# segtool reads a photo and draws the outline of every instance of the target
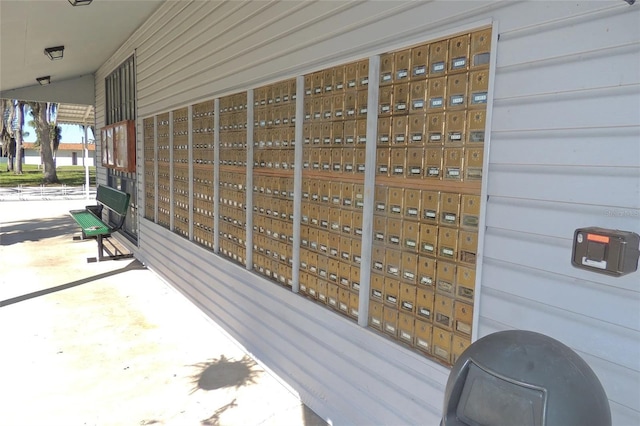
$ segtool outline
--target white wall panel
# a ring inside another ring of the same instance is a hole
[[[558,14],[518,28],[511,20],[501,20],[495,81],[494,102],[487,186],[486,227],[479,307],[479,335],[512,328],[535,330],[553,337],[572,347],[587,361],[601,379],[610,400],[614,424],[626,425],[640,423],[640,298],[637,273],[615,278],[574,268],[570,263],[573,232],[578,227],[595,226],[640,232],[640,73],[640,64],[636,59],[640,50],[640,9],[623,4],[559,2],[553,6],[556,12],[575,10],[569,15]]]
[[[491,312],[493,317],[498,321],[507,324],[519,329],[527,329],[549,335],[549,330],[556,328],[561,324],[565,330],[570,331],[563,338],[563,342],[576,350],[604,359],[633,370],[637,371],[640,358],[640,347],[636,344],[640,338],[640,331],[615,326],[597,319],[572,313],[564,309],[556,308],[539,302],[514,295],[510,292],[503,292],[488,288],[483,288],[482,299],[482,309]]]
[[[593,7],[582,3],[576,3],[572,5],[567,2],[563,5],[573,9],[573,13],[569,10],[570,15],[556,15],[555,19],[539,22],[523,28],[510,30],[503,27],[501,33],[501,43],[499,48],[500,64],[506,66],[517,64],[544,62],[554,58],[570,58],[579,53],[591,54],[604,49],[618,48],[631,44],[637,44],[640,33],[638,26],[637,11],[630,11],[627,5],[610,2],[593,2]],[[616,25],[611,26],[612,18],[616,21]],[[566,30],[573,25],[572,31]]]
[[[491,143],[491,163],[496,164],[535,164],[559,166],[636,167],[640,156],[640,129],[636,126],[624,126],[626,127],[553,130],[521,131],[507,131],[493,132]]]
[[[640,95],[640,87],[636,84],[560,93],[547,93],[522,97],[515,97],[496,98],[494,106],[494,120],[492,124],[496,130],[505,131],[525,131],[545,129],[606,128],[621,126],[632,126],[636,124],[640,110],[640,106],[637,101]],[[496,86],[500,80],[500,73],[496,74]],[[581,109],[576,109],[578,103]]]
[[[633,209],[639,209],[640,179],[640,168],[634,167],[603,167],[528,165],[511,165],[497,164],[491,167],[491,173],[488,177],[489,185],[492,191],[491,195],[506,196],[516,198],[526,198],[583,204],[590,204]]]
[[[479,291],[479,337],[502,329],[519,328],[541,331],[569,345],[587,360],[603,382],[611,402],[614,424],[640,424],[640,331],[638,273],[619,278],[597,275],[570,266],[571,240],[574,228],[593,225],[640,232],[640,63],[640,7],[614,0],[581,2],[411,2],[377,1],[339,2],[313,1],[302,2],[254,1],[167,2],[114,55],[96,74],[97,126],[102,127],[104,114],[104,77],[136,50],[138,73],[138,114],[140,118],[282,79],[494,22],[500,34],[497,50],[494,91],[486,187],[486,236],[479,252],[485,256]],[[294,387],[315,411],[338,424],[438,424],[446,369],[215,256],[160,227],[142,219],[139,254],[148,265],[168,279]]]
[[[620,46],[588,51],[579,51],[569,56],[560,56],[533,62],[517,63],[513,65],[503,65],[500,72],[501,85],[496,87],[495,96],[502,97],[504,93],[510,96],[524,96],[532,94],[549,93],[583,90],[596,87],[607,87],[633,85],[640,79],[640,67],[636,60],[640,52],[640,42],[624,44]],[[572,76],[561,80],[558,75]],[[518,44],[517,49],[525,49],[522,44]],[[501,56],[510,54],[501,50]],[[509,40],[503,41],[507,45]]]
[[[640,302],[640,297],[634,289],[628,289],[603,285],[599,282],[582,279],[571,276],[554,276],[550,272],[505,261],[497,261],[492,258],[485,258],[483,288],[491,288],[506,293],[510,292],[516,294],[520,297],[532,300],[592,318],[596,318],[614,325],[631,329],[637,328],[640,323],[640,311],[636,308]],[[592,306],[593,300],[599,300],[599,307]],[[531,281],[535,281],[535,285],[531,285]]]
[[[636,224],[640,213],[634,210],[615,209],[609,206],[568,203],[556,203],[549,201],[542,201],[527,199],[492,196],[491,201],[487,207],[487,227],[521,232],[531,234],[544,235],[567,239],[572,238],[574,229],[591,225],[603,227],[612,226],[617,229],[626,229],[633,228]],[[530,217],[534,220],[522,220]]]
[[[620,404],[614,401],[610,401],[610,409],[613,414],[614,422],[613,424],[622,426],[629,425],[631,426],[637,424],[638,420],[638,412],[634,410],[629,409],[628,406]]]
[[[595,357],[586,353],[578,351],[579,355],[590,365],[601,379],[603,386],[607,389],[611,399],[618,401],[628,407],[633,406],[635,402],[640,398],[640,388],[635,384],[640,380],[640,376],[637,370],[627,368],[623,366],[609,362],[601,358]],[[615,424],[623,425],[632,423],[620,421]]]

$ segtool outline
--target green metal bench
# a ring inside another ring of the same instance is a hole
[[[98,185],[97,190],[96,205],[88,206],[83,210],[73,210],[69,212],[71,216],[81,228],[83,237],[74,239],[96,238],[98,246],[98,258],[88,258],[87,261],[92,262],[132,257],[132,254],[126,254],[104,255],[104,240],[110,237],[112,233],[120,229],[124,223],[129,205],[130,199],[130,194],[118,190],[104,185]],[[111,226],[102,220],[102,213],[105,208],[117,216],[115,225]]]

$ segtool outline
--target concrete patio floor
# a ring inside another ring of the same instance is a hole
[[[89,263],[85,259],[96,255],[97,246],[94,240],[72,241],[78,230],[67,211],[93,203],[82,200],[62,201],[0,201],[0,424],[6,426],[49,425],[325,425],[324,421],[303,404],[288,386],[248,354],[231,337],[169,285],[134,259]]]

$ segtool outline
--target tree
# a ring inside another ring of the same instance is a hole
[[[13,171],[17,174],[22,174],[23,150],[23,138],[30,134],[24,131],[24,113],[26,104],[25,101],[4,99],[0,101],[0,140],[2,143],[2,154],[7,157],[7,171]]]
[[[16,143],[14,138],[7,134],[6,129],[2,134],[2,156],[7,157],[7,171],[14,171],[14,165],[15,151]]]
[[[14,106],[15,104],[16,120],[17,124],[14,132],[15,133],[16,149],[15,160],[16,158],[15,173],[18,174],[22,174],[23,148],[22,144],[23,142],[24,114],[25,101],[15,101]]]
[[[15,106],[13,100],[3,99],[0,102],[0,139],[2,143],[2,155],[7,157],[7,171],[14,171],[13,167],[15,154],[15,148],[16,142],[14,136],[14,131]]]
[[[54,123],[55,124],[50,124],[51,139],[52,147],[54,155],[54,160],[55,160],[58,148],[61,140],[62,134],[62,128]]]
[[[28,102],[32,112],[34,126],[37,138],[40,144],[40,151],[43,164],[43,180],[45,184],[50,183],[59,183],[57,176],[54,158],[53,154],[54,150],[52,138],[51,123],[55,124],[55,112],[58,105],[53,106],[45,102]]]

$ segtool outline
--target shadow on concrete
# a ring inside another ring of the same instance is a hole
[[[97,280],[133,270],[139,270],[147,268],[135,259],[123,268],[116,270],[107,272],[79,280],[68,283],[19,296],[12,298],[0,301],[0,307],[6,306],[34,298],[43,296],[89,283]]]
[[[163,421],[157,420],[151,419],[153,420],[144,420],[139,423],[142,426],[152,425],[157,424],[164,423]]]
[[[256,380],[263,371],[253,369],[257,366],[256,362],[247,355],[238,361],[226,358],[223,354],[219,358],[193,365],[191,365],[199,371],[191,377],[193,388],[191,393],[201,390],[208,391],[232,387],[238,388],[256,383]],[[220,407],[208,418],[200,421],[203,426],[220,426],[222,422],[221,416],[228,410],[237,406],[235,397],[232,401]],[[326,426],[329,424],[325,421],[306,405],[300,404],[302,410],[304,426]]]
[[[57,217],[35,220],[12,222],[0,225],[0,246],[7,246],[28,241],[39,241],[45,239],[73,233],[78,228],[70,217],[62,216]]]
[[[223,354],[219,358],[191,365],[199,371],[190,377],[193,385],[192,394],[198,390],[203,390],[208,391],[232,387],[238,388],[256,383],[256,380],[262,371],[253,370],[257,363],[247,355],[238,361],[226,358]],[[232,401],[220,407],[208,418],[200,421],[203,426],[217,426],[221,424],[221,417],[224,412],[237,406],[235,397]]]
[[[221,415],[226,411],[237,406],[235,397],[231,402],[222,406],[215,411],[212,416],[208,418],[201,421],[202,426],[217,426],[221,425]]]
[[[261,372],[254,370],[256,362],[246,355],[239,361],[227,358],[222,354],[219,359],[215,359],[193,365],[192,367],[197,368],[199,372],[191,376],[193,387],[191,394],[200,389],[207,391],[230,387],[240,388],[240,387],[256,383],[257,378]]]

